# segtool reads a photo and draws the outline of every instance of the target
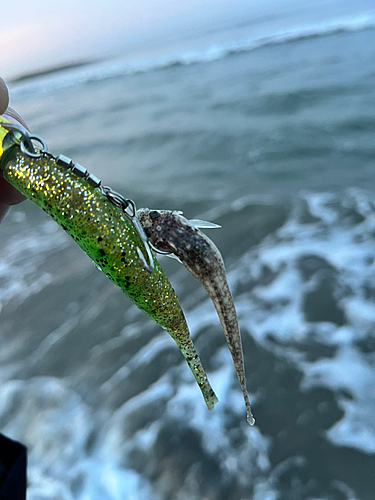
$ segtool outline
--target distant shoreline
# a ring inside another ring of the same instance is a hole
[[[67,70],[81,67],[93,64],[98,60],[88,60],[84,61],[69,63],[36,71],[23,74],[10,80],[10,83],[16,83],[38,77],[55,73],[61,72]]]

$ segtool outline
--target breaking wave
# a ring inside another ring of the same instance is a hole
[[[39,74],[40,76],[28,79],[12,85],[12,94],[14,98],[25,93],[46,92],[53,90],[105,79],[141,73],[164,70],[177,66],[185,66],[211,62],[243,52],[248,52],[260,49],[264,47],[280,45],[288,43],[294,43],[313,38],[332,36],[347,32],[356,32],[375,29],[375,16],[371,14],[362,14],[354,17],[342,18],[315,24],[298,26],[276,31],[263,36],[244,38],[216,44],[212,44],[196,50],[185,50],[181,52],[167,54],[152,58],[144,58],[133,61],[119,59],[102,62],[98,64],[86,65],[79,67],[52,73],[47,70],[45,75]]]

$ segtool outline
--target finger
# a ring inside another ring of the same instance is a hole
[[[2,171],[0,167],[0,223],[7,211],[10,205],[14,205],[19,203],[25,199],[23,195],[3,179]],[[7,110],[10,109],[10,113],[8,112],[9,116],[20,123],[25,126],[24,122],[20,116],[10,108],[8,108],[9,103],[9,95],[7,87],[4,81],[0,77],[0,114],[6,114]]]
[[[0,78],[0,115],[4,113],[8,106],[9,102],[9,95],[7,87],[4,81]]]
[[[19,203],[23,201],[25,197],[4,179],[0,177],[0,205],[14,205]]]

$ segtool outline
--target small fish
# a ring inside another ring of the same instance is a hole
[[[107,276],[112,281],[121,288],[125,295],[131,300],[149,317],[167,331],[177,344],[186,360],[200,388],[207,406],[211,411],[218,400],[209,383],[193,344],[185,318],[176,295],[163,270],[150,252],[153,271],[149,273],[144,264],[146,260],[140,249],[146,247],[140,237],[140,232],[123,210],[108,199],[99,180],[80,166],[63,157],[56,158],[45,150],[37,157],[32,157],[29,153],[21,151],[19,134],[9,131],[6,127],[7,121],[0,117],[0,166],[4,177],[8,182],[52,217],[75,241]]]
[[[240,383],[245,403],[248,423],[254,426],[255,420],[252,413],[247,391],[241,338],[238,323],[237,316],[233,300],[227,281],[223,259],[218,249],[208,237],[200,231],[198,227],[220,227],[214,224],[198,220],[189,220],[182,216],[182,212],[162,210],[153,210],[141,208],[137,212],[139,220],[152,246],[160,253],[171,254],[177,258],[200,284],[205,288],[213,303],[220,319]]]

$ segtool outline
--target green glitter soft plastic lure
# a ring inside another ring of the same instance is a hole
[[[176,295],[168,279],[149,249],[146,238],[138,220],[133,202],[126,200],[108,188],[104,188],[96,177],[90,174],[82,167],[63,156],[55,157],[47,151],[44,142],[36,136],[31,136],[22,127],[11,124],[0,116],[0,166],[4,177],[8,182],[51,216],[76,242],[108,277],[148,316],[168,332],[177,344],[186,360],[201,390],[207,406],[211,411],[218,400],[209,383],[191,339],[187,324]],[[31,138],[43,145],[41,150],[35,150]],[[129,203],[133,213],[128,213]]]

